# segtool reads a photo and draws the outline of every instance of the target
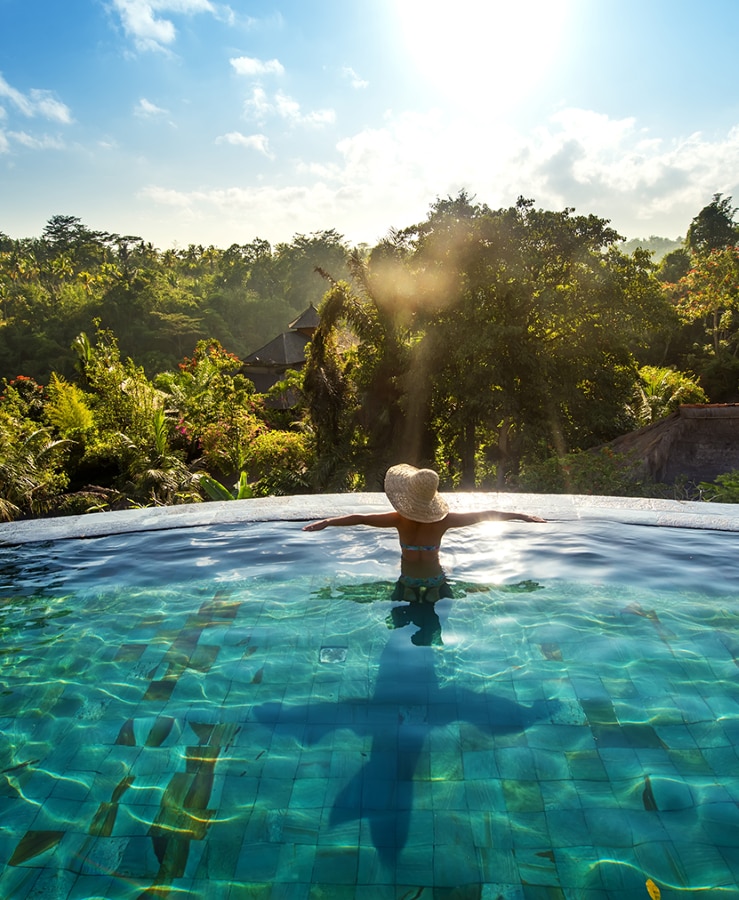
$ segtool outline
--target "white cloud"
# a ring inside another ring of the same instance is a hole
[[[353,88],[358,89],[364,89],[369,87],[369,82],[358,75],[353,68],[346,66],[341,69],[342,77],[350,82]]]
[[[141,98],[133,111],[135,115],[142,118],[156,118],[169,115],[167,110],[157,106],[145,98]]]
[[[563,110],[529,134],[504,128],[487,120],[453,119],[437,110],[424,114],[387,115],[381,126],[351,134],[337,143],[333,160],[303,159],[274,186],[238,184],[230,189],[166,191],[152,186],[144,196],[155,204],[180,207],[197,227],[222,236],[221,242],[230,242],[248,220],[253,233],[273,240],[334,226],[352,241],[376,241],[391,227],[403,227],[423,219],[434,199],[466,190],[493,208],[508,207],[522,194],[544,209],[575,207],[577,214],[595,214],[611,220],[615,228],[629,238],[656,234],[674,238],[684,234],[691,220],[717,193],[739,195],[739,126],[716,137],[694,134],[670,141],[656,138],[632,119],[615,119],[585,110]],[[281,114],[296,117],[301,111],[285,102]],[[259,104],[275,112],[277,105],[261,93]],[[246,139],[235,133],[220,140],[237,144]]]
[[[274,158],[269,149],[269,142],[267,136],[263,134],[244,135],[237,131],[217,137],[216,144],[228,144],[256,150],[269,158]]]
[[[200,13],[208,13],[223,19],[223,12],[208,0],[112,0],[113,9],[119,14],[124,30],[134,41],[138,50],[164,50],[176,40],[176,28],[171,19],[161,16],[169,14],[192,15]],[[227,14],[232,12],[226,7]]]
[[[239,75],[254,76],[268,74],[283,75],[285,70],[281,63],[276,59],[265,61],[255,58],[244,56],[230,59],[230,64]]]
[[[262,120],[269,116],[276,116],[292,124],[321,125],[332,124],[336,118],[334,110],[330,109],[317,110],[305,113],[301,109],[300,104],[282,91],[278,91],[271,100],[262,87],[254,87],[250,98],[244,102],[244,111],[247,116]]]
[[[23,115],[30,118],[37,116],[64,124],[68,124],[72,122],[71,112],[65,104],[55,98],[49,90],[32,89],[27,95],[14,88],[0,74],[0,97],[5,97]]]
[[[13,132],[8,132],[8,136],[18,143],[30,149],[63,149],[65,145],[61,139],[46,135],[39,137],[34,136],[24,132]]]

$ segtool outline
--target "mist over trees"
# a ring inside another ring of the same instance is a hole
[[[620,237],[605,220],[573,210],[546,211],[524,197],[510,208],[494,210],[464,193],[435,201],[424,221],[389,232],[375,247],[352,248],[333,228],[272,246],[260,238],[224,249],[200,246],[160,251],[139,236],[90,231],[76,216],[53,215],[39,238],[13,238],[0,232],[0,370],[5,380],[0,405],[0,518],[145,504],[195,502],[202,499],[326,490],[379,489],[385,467],[401,460],[436,466],[445,486],[554,489],[542,474],[571,465],[571,457],[663,415],[681,402],[739,400],[739,262],[734,207],[719,194],[695,216],[683,243],[651,237],[654,252]],[[278,334],[312,302],[320,309],[321,323],[309,347],[307,365],[287,378],[297,405],[277,411],[244,375],[240,360]],[[611,479],[615,492],[637,490],[625,480]]]

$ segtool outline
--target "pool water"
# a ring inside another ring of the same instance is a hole
[[[448,534],[441,554],[456,596],[433,605],[390,602],[398,570],[398,540],[389,532],[364,528],[304,534],[297,523],[210,526],[0,548],[0,897],[340,898],[471,898],[533,900],[675,897],[690,894],[739,898],[739,587],[735,533],[658,528],[607,522],[491,523]]]

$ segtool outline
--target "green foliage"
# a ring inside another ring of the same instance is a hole
[[[248,461],[249,471],[253,479],[251,485],[255,496],[282,495],[309,491],[308,472],[312,463],[312,448],[308,436],[300,433],[274,430],[260,434],[254,439],[249,448]]]
[[[739,247],[732,246],[714,250],[694,258],[692,268],[680,283],[682,291],[678,301],[679,312],[686,322],[702,321],[709,343],[705,349],[717,357],[723,350],[735,356],[739,350]]]
[[[639,379],[636,386],[632,408],[636,427],[643,427],[675,411],[683,404],[698,404],[707,402],[706,394],[694,377],[667,367],[643,366],[639,371]]]
[[[739,230],[734,220],[737,210],[731,207],[731,197],[722,198],[721,193],[715,193],[711,202],[692,220],[688,230],[685,243],[688,249],[695,254],[704,254],[734,246],[739,238]]]
[[[555,494],[566,493],[592,495],[631,496],[641,496],[646,493],[643,481],[638,474],[638,460],[628,455],[615,453],[608,448],[567,454],[562,457],[555,457],[527,466],[522,474],[520,485],[522,490]]]
[[[74,439],[83,439],[94,428],[94,420],[93,413],[88,404],[88,397],[77,385],[69,383],[60,377],[53,373],[48,388],[49,399],[44,408],[45,419],[62,435]]]
[[[218,341],[199,341],[192,357],[180,364],[178,372],[161,373],[154,382],[163,391],[170,414],[176,422],[177,441],[191,461],[201,456],[204,464],[211,472],[223,473],[225,477],[235,476],[245,468],[249,446],[253,439],[266,428],[260,416],[263,410],[261,399],[254,393],[253,384],[238,372],[241,362],[238,358],[224,350]]]
[[[241,472],[238,482],[234,486],[233,492],[227,488],[219,481],[206,474],[199,475],[198,482],[211,500],[218,501],[239,500],[248,499],[254,496],[252,488],[248,483],[247,472]]]
[[[702,482],[699,486],[702,492],[704,500],[716,502],[729,503],[739,503],[739,470],[731,470],[733,471],[717,476],[714,483],[710,483]]]
[[[678,248],[665,255],[658,266],[657,275],[660,281],[667,283],[676,283],[688,273],[691,267],[691,257],[689,252],[684,248]]]
[[[37,517],[47,514],[53,507],[55,499],[61,494],[68,482],[64,468],[65,456],[69,442],[55,440],[46,429],[36,427],[34,422],[18,418],[0,409],[0,520],[10,521],[22,517]]]

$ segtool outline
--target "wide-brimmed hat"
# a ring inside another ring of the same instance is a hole
[[[420,469],[408,464],[400,464],[390,468],[386,474],[384,483],[386,495],[396,511],[406,518],[419,522],[428,523],[440,521],[448,514],[448,505],[437,491],[439,481],[438,474],[430,469]]]

